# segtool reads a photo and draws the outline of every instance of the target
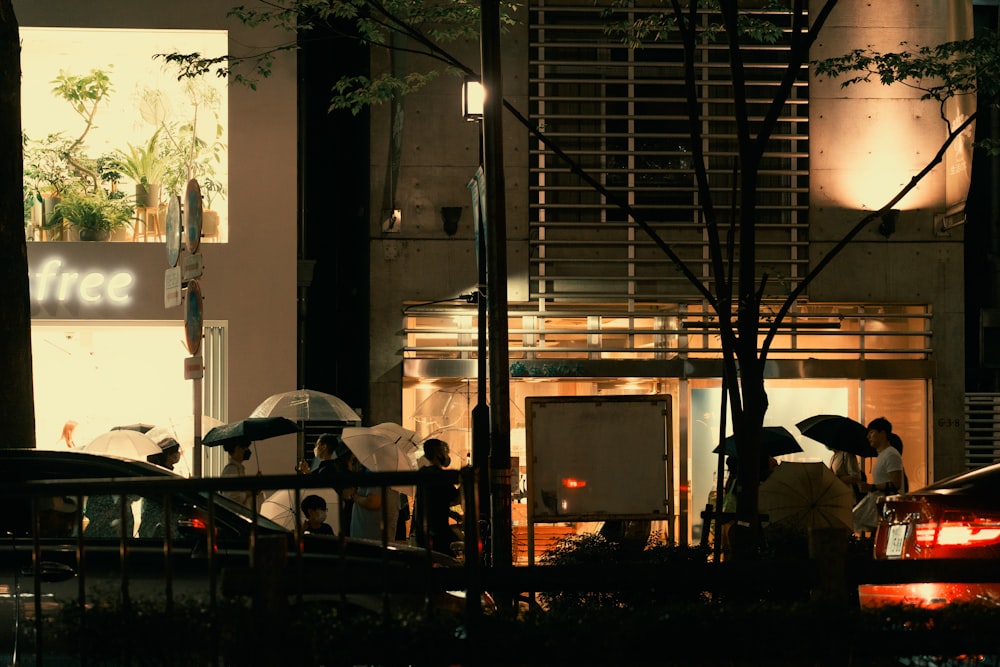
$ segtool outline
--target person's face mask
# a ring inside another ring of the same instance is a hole
[[[244,452],[243,457],[243,461],[248,461],[251,457],[252,453],[249,449],[245,449]]]
[[[439,458],[441,465],[446,468],[450,465],[451,461],[450,455],[446,453],[442,453]]]

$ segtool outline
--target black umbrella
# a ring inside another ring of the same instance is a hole
[[[776,457],[782,455],[803,451],[795,437],[784,426],[764,426],[761,435],[761,448],[762,454]],[[737,456],[736,435],[731,435],[724,440],[726,456]],[[718,445],[712,452],[719,453]]]
[[[843,451],[863,457],[877,457],[877,452],[869,443],[867,439],[868,430],[866,426],[850,418],[839,415],[816,415],[799,422],[797,426],[802,434],[825,445],[829,449]]]
[[[253,417],[217,426],[208,431],[202,439],[202,444],[209,446],[217,446],[229,443],[242,444],[249,444],[256,441],[293,433],[299,431],[297,425],[289,419],[282,417]]]

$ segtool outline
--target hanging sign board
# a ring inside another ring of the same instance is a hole
[[[204,368],[203,359],[200,355],[184,358],[184,379],[202,379],[204,375]]]
[[[199,253],[185,256],[181,264],[182,278],[185,283],[195,278],[201,277],[203,270],[202,257]]]
[[[181,272],[180,268],[175,266],[167,269],[165,272],[164,283],[164,308],[170,308],[180,306],[182,302],[182,287]]]

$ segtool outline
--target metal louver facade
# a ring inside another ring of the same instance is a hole
[[[678,38],[664,39],[633,50],[605,30],[610,20],[594,2],[537,0],[530,11],[530,97],[532,122],[618,200],[628,203],[703,281],[713,277],[691,157],[691,131],[683,84],[682,48]],[[619,206],[581,179],[563,159],[537,141],[531,153],[530,298],[541,306],[558,302],[640,303],[689,300],[698,296],[694,288],[653,241]],[[808,270],[808,94],[804,71],[782,113],[780,124],[762,163],[757,231],[758,273],[768,273],[771,296],[786,294]],[[697,51],[698,112],[714,202],[723,232],[740,217],[735,209],[737,157],[732,87],[725,43],[707,41]],[[759,122],[774,95],[786,59],[784,45],[748,45],[744,51],[751,123]],[[662,2],[659,9],[633,9],[630,18],[665,10]],[[788,18],[779,13],[765,17],[779,25]],[[703,15],[704,26],[716,19]]]

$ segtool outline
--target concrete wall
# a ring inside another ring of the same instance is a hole
[[[424,90],[404,97],[398,175],[393,180],[390,168],[392,117],[388,104],[377,107],[372,111],[371,224],[371,413],[364,422],[401,421],[402,337],[403,299],[426,303],[473,292],[477,281],[476,247],[468,183],[475,173],[479,159],[479,123],[465,121],[461,114],[461,78],[443,73]],[[508,112],[503,117],[509,276],[516,276],[508,285],[508,301],[522,301],[527,299],[528,133]],[[526,24],[521,24],[502,36],[504,97],[527,117],[527,61]],[[447,45],[449,50],[476,72],[481,68],[478,42]],[[462,206],[462,214],[457,233],[450,237],[443,229],[441,210],[445,206]],[[388,209],[400,209],[401,223],[397,232],[382,231]],[[376,53],[372,74],[389,67],[388,55]],[[439,63],[427,63],[428,68],[439,68]]]
[[[234,85],[229,92],[229,244],[201,244],[205,272],[202,281],[205,320],[225,320],[229,327],[229,419],[243,419],[268,395],[296,388],[296,341],[297,141],[295,57],[278,54],[270,77],[260,82],[256,91]],[[239,53],[247,44],[264,45],[282,43],[288,35],[248,28],[225,15],[234,5],[228,0],[174,0],[162,3],[61,0],[14,0],[19,25],[142,28],[229,29],[231,53]],[[78,312],[39,316],[144,320],[183,320],[183,310],[163,308],[163,272],[167,267],[163,244],[141,243],[42,243],[29,245],[29,262],[57,246],[70,257],[105,266],[129,265],[137,270],[141,288],[131,308],[113,312]],[[295,458],[294,437],[279,445],[255,447],[263,472],[290,472]]]
[[[964,388],[964,290],[963,231],[960,227],[943,234],[935,231],[934,216],[948,209],[948,172],[957,168],[959,181],[966,166],[951,158],[934,169],[911,194],[894,206],[901,210],[895,233],[887,239],[877,231],[878,219],[861,231],[807,290],[812,301],[860,301],[931,304],[934,357],[937,371],[933,379],[929,479],[964,470],[962,429],[938,426],[939,422],[961,424]],[[906,86],[865,83],[842,88],[839,81],[812,76],[810,83],[811,194],[810,199],[810,261],[813,266],[870,211],[882,208],[930,161],[946,138],[947,130],[936,102],[919,100],[920,92]],[[954,10],[967,8],[971,19],[971,3],[934,0],[927,2],[842,0],[832,13],[810,57],[818,60],[869,46],[882,52],[903,50],[899,43],[930,45],[954,39],[954,28],[964,25],[965,16],[948,21]],[[848,266],[853,279],[844,279]],[[814,11],[822,3],[812,2]]]

